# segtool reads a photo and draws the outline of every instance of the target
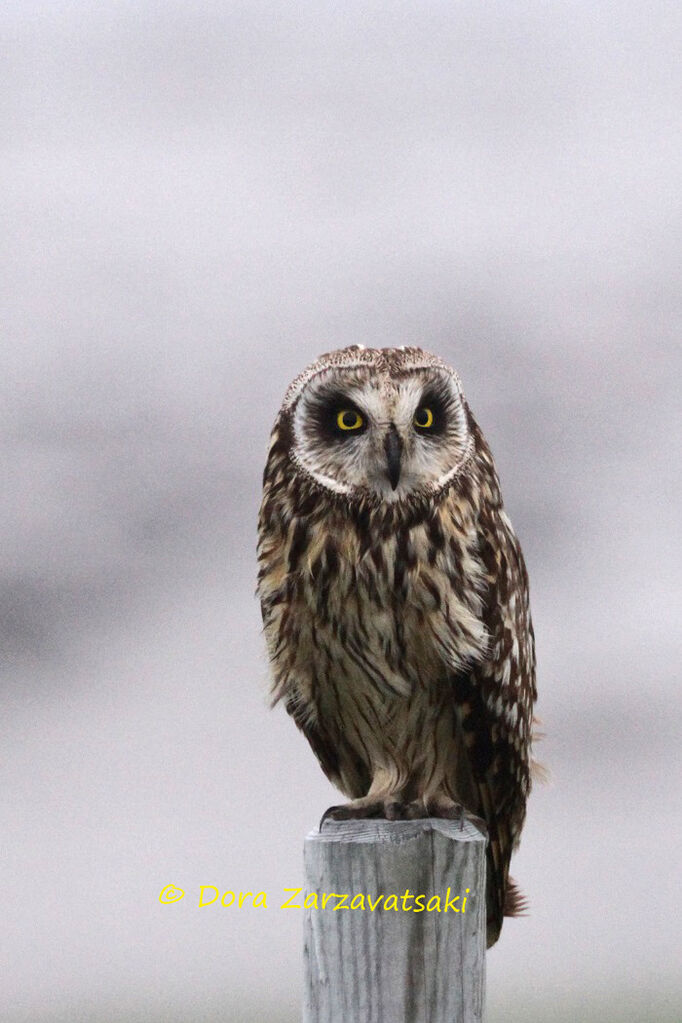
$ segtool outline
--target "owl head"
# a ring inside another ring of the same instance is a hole
[[[439,358],[417,348],[374,349],[354,346],[323,355],[295,380],[287,391],[281,412],[288,425],[290,456],[297,468],[319,486],[346,499],[373,499],[392,502],[418,497],[430,497],[446,488],[474,453],[467,408],[457,374]]]

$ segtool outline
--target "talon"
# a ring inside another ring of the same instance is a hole
[[[427,809],[428,814],[434,818],[452,820],[460,823],[463,829],[463,823],[464,817],[468,815],[463,805],[452,801],[438,800],[428,804]]]
[[[319,831],[327,820],[344,821],[355,819],[359,819],[378,818],[383,816],[384,810],[383,804],[379,803],[359,804],[351,802],[330,807],[324,814],[320,822]]]
[[[347,808],[342,805],[336,805],[328,808],[321,818],[318,830],[321,832],[324,824],[327,820],[341,820],[346,819],[343,812]]]

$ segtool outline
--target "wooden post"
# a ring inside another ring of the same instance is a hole
[[[486,928],[485,891],[485,836],[466,817],[460,822],[432,819],[408,821],[326,821],[321,831],[312,832],[305,840],[304,861],[308,905],[304,915],[304,1023],[482,1023],[484,1011]],[[317,894],[318,908],[310,907],[312,892]],[[423,896],[423,912],[418,911],[417,895]],[[368,904],[381,897],[373,911]],[[323,909],[323,895],[339,894],[328,898]]]

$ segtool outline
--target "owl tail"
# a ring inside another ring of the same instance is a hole
[[[488,886],[487,937],[487,948],[491,947],[498,941],[504,917],[515,917],[526,916],[528,912],[528,901],[512,878],[508,878],[504,890],[504,898],[500,908],[499,889],[495,888],[494,882]]]
[[[505,917],[511,917],[526,916],[528,913],[528,903],[527,899],[523,894],[513,879],[509,878],[506,887],[503,912]]]

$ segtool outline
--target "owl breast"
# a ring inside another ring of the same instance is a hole
[[[286,542],[278,544],[283,564],[272,574],[273,590],[267,591],[267,576],[261,582],[267,638],[275,673],[275,698],[282,696],[301,727],[323,747],[315,749],[328,775],[349,797],[399,789],[407,800],[445,789],[456,797],[458,754],[457,729],[450,679],[466,665],[481,659],[487,647],[487,633],[481,621],[481,585],[485,572],[478,553],[477,532],[465,509],[451,498],[399,522],[388,513],[383,521],[353,518],[339,509],[326,511],[318,529],[315,515],[288,523]]]

